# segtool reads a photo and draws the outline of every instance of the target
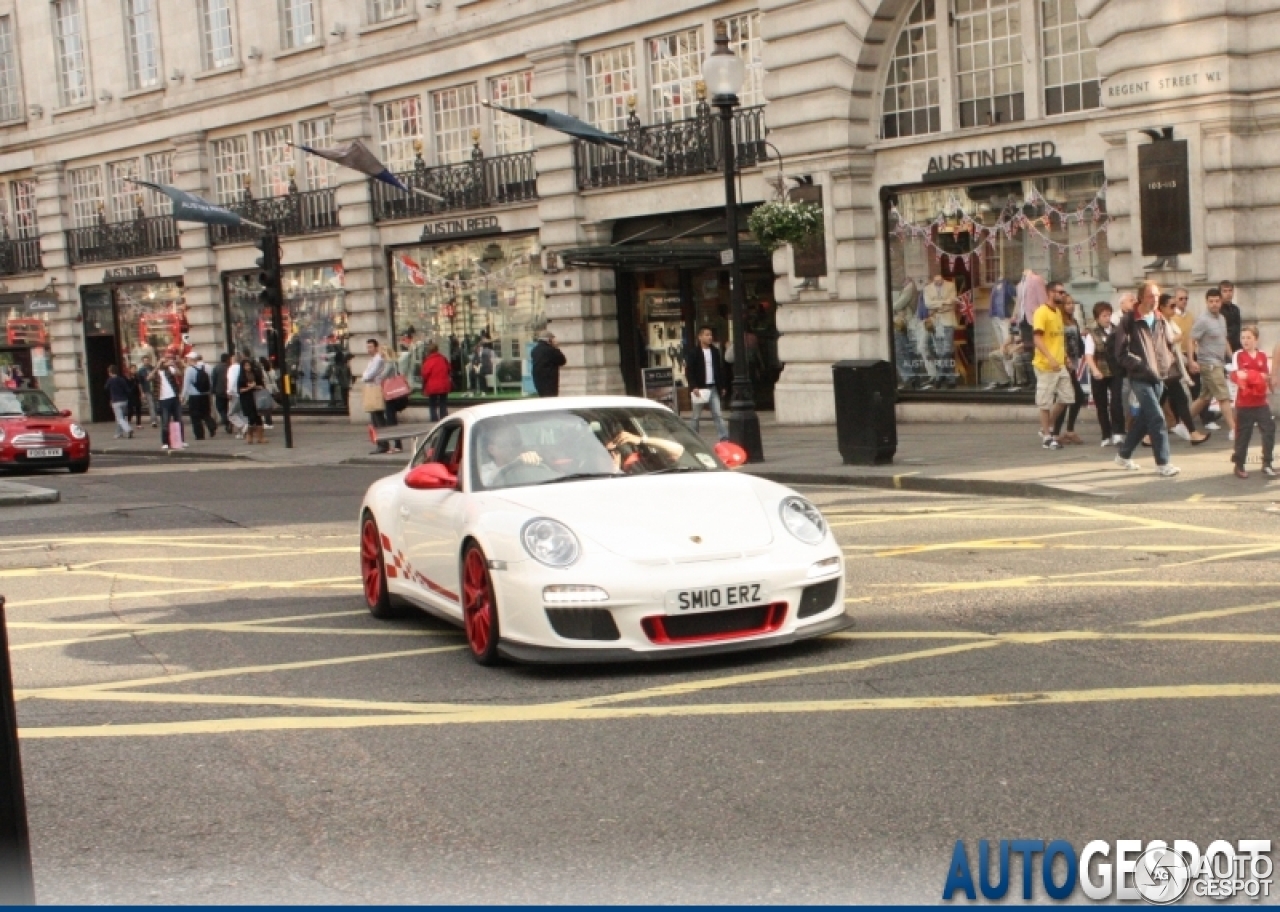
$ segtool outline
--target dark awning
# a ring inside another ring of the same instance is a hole
[[[612,246],[574,248],[560,254],[568,266],[631,269],[660,267],[697,269],[721,267],[721,254],[726,245],[722,243],[689,240]],[[759,245],[752,242],[739,242],[739,260],[741,267],[770,267],[771,259]]]

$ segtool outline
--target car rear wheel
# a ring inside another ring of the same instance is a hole
[[[366,514],[361,524],[360,547],[360,561],[361,575],[366,604],[371,614],[377,619],[388,619],[398,617],[400,613],[392,601],[388,588],[381,535],[374,517],[370,514]]]
[[[91,462],[90,458],[86,458],[82,461],[78,462],[74,462],[69,465],[69,472],[72,474],[81,474],[85,473],[89,470]]]
[[[487,559],[479,546],[473,543],[466,548],[463,559],[463,607],[465,632],[472,656],[480,665],[491,666],[501,662],[498,652],[499,626],[497,603]]]

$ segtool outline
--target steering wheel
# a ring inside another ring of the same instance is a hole
[[[500,487],[534,483],[559,476],[559,472],[542,463],[529,465],[518,460],[503,467],[494,477],[493,485]]]

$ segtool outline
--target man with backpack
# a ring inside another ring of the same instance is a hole
[[[193,431],[197,440],[203,440],[207,429],[211,438],[216,436],[217,424],[211,413],[211,396],[213,388],[212,378],[200,354],[193,350],[186,355],[187,365],[184,377],[183,396],[186,400]]]

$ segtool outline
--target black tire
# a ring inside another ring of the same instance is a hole
[[[461,588],[465,636],[473,659],[482,666],[493,666],[503,663],[498,650],[500,639],[498,606],[487,560],[481,547],[473,542],[464,551],[461,563]]]
[[[68,466],[70,474],[83,474],[89,471],[91,463],[91,457],[86,457],[83,461],[71,463],[69,467]]]
[[[372,616],[382,620],[393,619],[403,616],[403,611],[393,600],[388,589],[384,555],[380,531],[372,514],[366,513],[361,521],[360,552],[361,573],[366,605]]]

